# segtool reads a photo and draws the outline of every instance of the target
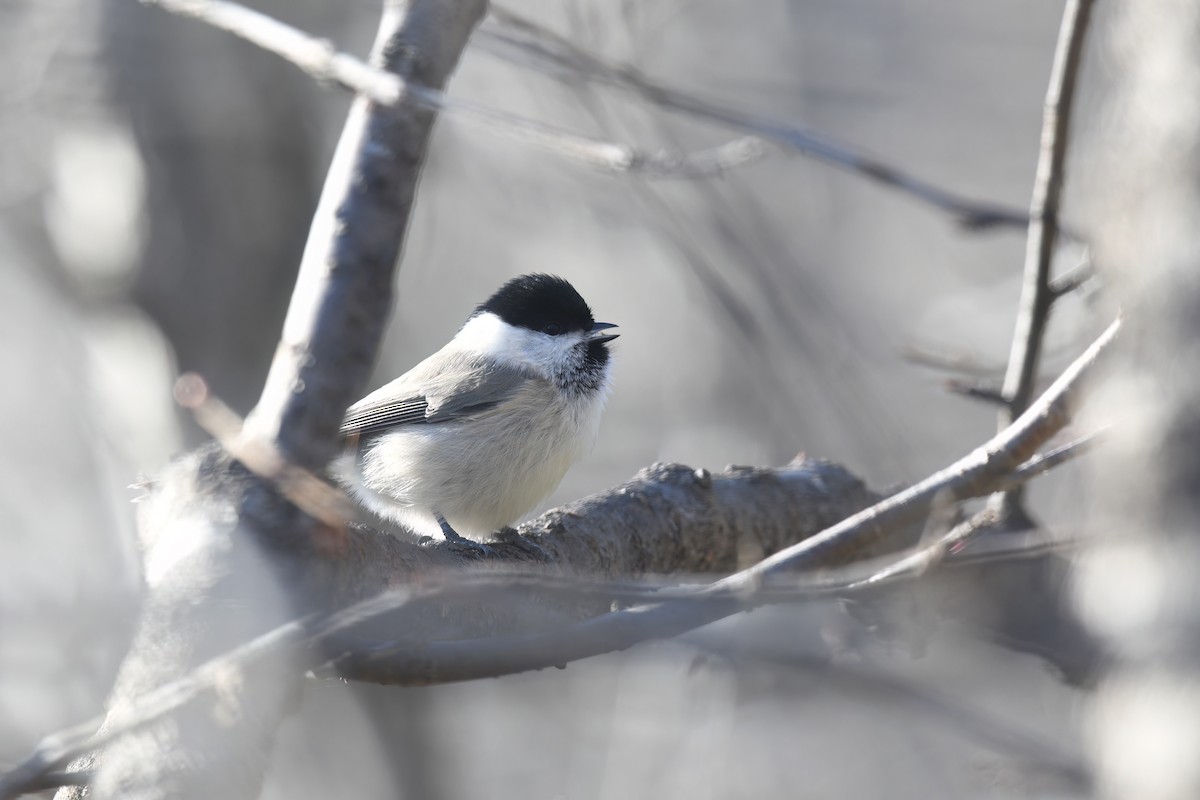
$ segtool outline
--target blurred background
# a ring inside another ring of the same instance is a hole
[[[253,407],[273,351],[318,192],[350,99],[233,37],[128,0],[12,0],[0,4],[0,349],[5,389],[0,394],[0,765],[18,760],[42,734],[98,713],[135,624],[141,580],[131,484],[204,437],[170,401],[175,375],[194,369],[240,414]],[[606,175],[446,118],[438,123],[398,280],[396,309],[372,389],[444,343],[477,303],[514,274],[545,270],[571,279],[602,319],[620,323],[615,390],[595,452],[566,477],[551,506],[615,485],[656,460],[720,469],[729,464],[783,464],[800,451],[846,464],[879,492],[919,479],[971,450],[995,431],[995,409],[945,392],[947,372],[913,361],[912,351],[962,362],[965,376],[1000,379],[1012,336],[1024,249],[1023,231],[964,232],[943,213],[824,164],[783,151],[715,178],[682,181]],[[546,673],[432,689],[318,685],[282,735],[266,795],[389,797],[992,797],[1065,794],[1062,782],[919,699],[929,686],[1069,750],[1079,746],[1079,695],[1037,659],[940,626],[920,652],[870,643],[845,655],[872,682],[838,679],[830,633],[849,623],[833,604],[756,613],[677,643],[644,647]],[[1042,108],[1063,2],[1026,0],[994,4],[882,0],[509,0],[509,7],[668,85],[744,110],[809,126],[968,197],[1027,207],[1036,163]],[[712,147],[738,134],[665,113],[631,96],[521,68],[472,46],[450,88],[453,95],[644,149]],[[365,0],[261,0],[253,6],[364,55],[373,35],[379,4]],[[1053,377],[1101,327],[1084,291],[1056,306],[1043,374]],[[1103,3],[1088,52],[1075,131],[1087,131],[1109,78]],[[1038,519],[1065,523],[1082,490],[1070,466],[1031,490]],[[1088,186],[1068,180],[1067,223],[1086,233],[1076,200]],[[733,670],[727,656],[769,646],[776,649]],[[1064,245],[1058,269],[1074,265],[1080,253]],[[1070,163],[1090,157],[1081,141]]]

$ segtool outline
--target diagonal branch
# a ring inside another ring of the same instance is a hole
[[[1084,44],[1094,0],[1068,0],[1064,12],[1045,103],[1040,154],[1031,205],[1023,284],[1014,336],[1002,392],[1006,405],[1000,412],[999,426],[1002,430],[1025,411],[1033,395],[1046,327],[1054,300],[1059,296],[1051,287],[1051,267],[1059,229],[1059,216],[1074,95],[1083,54]],[[1019,510],[1021,492],[1017,487],[995,498],[991,505],[1004,515]]]
[[[233,34],[279,56],[315,78],[355,92],[384,106],[394,106],[406,99],[450,115],[489,132],[498,133],[599,170],[617,173],[635,173],[657,178],[701,178],[714,176],[763,158],[769,149],[754,137],[743,137],[709,149],[693,152],[663,151],[652,152],[568,131],[560,127],[468,101],[450,97],[441,90],[368,65],[356,57],[337,51],[329,41],[314,37],[262,13],[226,0],[141,0],[170,11],[195,18]]]
[[[607,84],[633,93],[659,106],[736,130],[819,160],[899,192],[954,216],[962,227],[977,230],[1001,227],[1027,227],[1031,216],[1022,210],[966,198],[847,146],[806,127],[735,109],[668,87],[649,78],[631,65],[610,62],[578,46],[565,37],[523,16],[492,2],[489,15],[500,27],[482,27],[476,42],[499,57],[515,62],[522,59],[568,72],[589,81]]]

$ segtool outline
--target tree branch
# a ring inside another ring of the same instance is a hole
[[[1049,289],[1055,300],[1076,290],[1095,276],[1096,272],[1090,248],[1085,253],[1078,264],[1052,279],[1049,284]]]
[[[531,60],[540,66],[564,70],[573,76],[613,86],[633,93],[659,106],[743,132],[816,159],[899,192],[952,215],[963,228],[978,230],[1001,227],[1027,227],[1031,216],[1022,210],[966,198],[842,144],[806,127],[727,107],[666,86],[652,80],[630,65],[610,62],[578,46],[566,38],[528,18],[492,2],[489,15],[500,26],[481,28],[477,43],[497,56],[515,62]]]
[[[497,133],[598,170],[619,173],[635,173],[657,178],[701,178],[715,176],[766,157],[768,148],[755,138],[745,137],[702,151],[684,152],[667,150],[651,152],[620,143],[608,142],[487,106],[450,97],[432,85],[375,68],[350,55],[337,51],[329,41],[314,37],[266,15],[227,0],[141,0],[179,14],[194,17],[255,44],[279,56],[320,81],[329,82],[386,106],[395,106],[403,100],[414,101],[431,110],[437,110],[492,133]]]
[[[1007,370],[1001,392],[1005,402],[999,415],[999,429],[1008,426],[1026,410],[1033,395],[1046,327],[1054,300],[1060,295],[1051,289],[1050,274],[1059,227],[1059,215],[1075,89],[1094,0],[1068,0],[1065,8],[1045,102],[1040,154],[1031,205],[1023,284],[1016,326]],[[991,506],[1005,516],[1019,510],[1021,493],[1018,487],[994,497]]]
[[[407,582],[337,612],[290,621],[193,669],[189,674],[137,697],[118,723],[93,734],[105,720],[93,719],[46,737],[24,763],[0,777],[0,800],[6,800],[47,787],[88,782],[92,771],[54,772],[59,766],[135,732],[213,691],[230,678],[284,652],[294,653],[296,671],[319,668],[332,653],[369,652],[382,646],[377,640],[364,647],[363,627],[409,630],[407,611],[423,603],[432,605],[443,625],[449,609],[460,609],[474,618],[500,602],[515,608],[528,602],[516,592],[524,590],[570,602],[600,600],[605,606],[614,601],[671,601],[698,606],[732,600],[743,610],[766,603],[785,603],[832,596],[844,597],[923,576],[932,566],[971,567],[1039,555],[1079,544],[1056,542],[990,548],[983,552],[959,552],[953,548],[978,534],[986,522],[975,520],[957,527],[930,544],[902,554],[880,567],[854,565],[813,575],[771,574],[750,590],[736,586],[713,592],[638,581],[603,580],[586,576],[504,570],[464,571],[462,563],[440,568],[420,567],[421,585]],[[806,503],[837,515],[836,505],[864,492],[857,480],[839,468],[817,461],[779,470],[738,470],[712,479],[745,485],[739,490],[754,492],[752,485],[768,478],[785,482],[807,472],[811,491],[835,488],[826,501]],[[1079,442],[1032,460],[1003,481],[1028,480],[1046,471],[1048,458],[1058,465],[1086,450]],[[368,544],[422,553],[431,564],[457,555],[447,548],[440,554],[371,532],[357,532]],[[529,558],[529,546],[510,541],[496,544],[492,561],[518,565]],[[635,573],[662,558],[628,550],[621,567]],[[635,482],[604,494],[614,502],[642,504],[628,499],[647,489]],[[662,466],[647,475],[698,475],[685,467]],[[698,564],[692,549],[677,550],[685,564]],[[553,521],[539,520],[526,527],[531,531],[553,527]],[[581,554],[598,548],[580,547],[559,552]],[[838,500],[837,491],[851,493]]]
[[[1011,480],[1006,482],[1005,490],[1010,490],[1027,482],[1034,477],[1043,474],[1065,462],[1092,451],[1106,440],[1110,429],[1106,427],[1082,436],[1044,454],[1032,458],[1012,474]]]
[[[970,382],[958,379],[951,379],[944,381],[943,386],[947,391],[972,400],[998,406],[1007,406],[1007,399],[1000,390],[990,383],[978,382]]]
[[[556,666],[601,653],[624,649],[644,641],[670,637],[745,609],[746,604],[728,594],[743,591],[750,595],[764,578],[787,570],[820,568],[841,564],[879,542],[891,530],[920,518],[938,497],[959,500],[991,493],[1070,420],[1083,383],[1098,358],[1117,336],[1121,321],[1116,321],[1088,348],[1014,424],[964,458],[923,481],[751,567],[712,584],[698,594],[712,601],[701,604],[675,602],[622,610],[547,633],[451,641],[401,642],[398,648],[381,647],[377,652],[354,652],[338,663],[344,677],[379,683],[437,683],[475,679]]]

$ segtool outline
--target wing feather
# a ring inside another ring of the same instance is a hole
[[[427,359],[412,370],[364,398],[349,409],[341,427],[342,437],[377,433],[403,425],[448,423],[485,412],[511,397],[530,380],[543,380],[531,371],[518,366],[500,365],[472,354],[458,353]]]

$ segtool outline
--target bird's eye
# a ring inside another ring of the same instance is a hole
[[[561,331],[560,324],[552,322],[544,326],[543,331],[545,333],[552,336],[558,335]]]

